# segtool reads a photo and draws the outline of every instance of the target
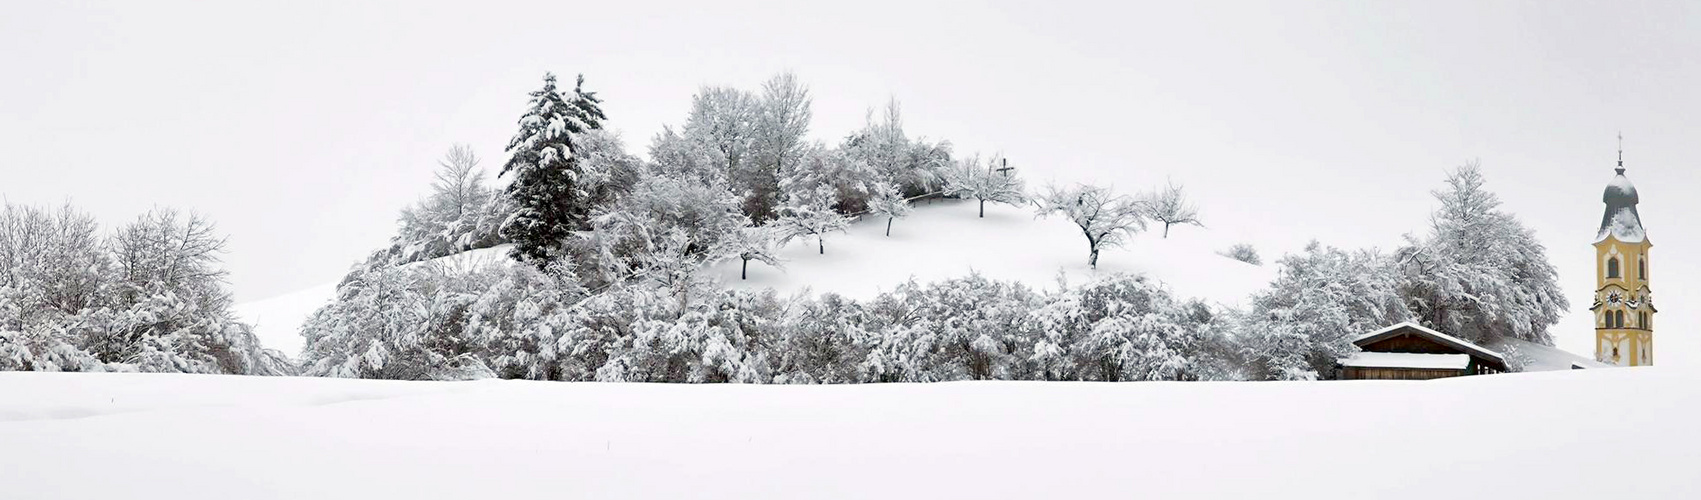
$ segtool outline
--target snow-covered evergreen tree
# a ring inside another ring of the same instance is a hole
[[[1512,337],[1551,346],[1552,338],[1547,330],[1570,305],[1557,283],[1557,273],[1545,254],[1545,248],[1516,217],[1500,208],[1499,198],[1484,188],[1485,181],[1479,165],[1473,161],[1449,173],[1447,188],[1432,193],[1442,204],[1432,216],[1430,237],[1422,240],[1408,236],[1408,243],[1396,253],[1403,275],[1400,288],[1408,306],[1426,326],[1476,342],[1488,342],[1500,337]]]
[[[979,216],[984,218],[984,209],[986,202],[1002,203],[1016,206],[1027,202],[1025,183],[1005,163],[1000,157],[992,157],[983,165],[978,156],[963,160],[953,167],[944,171],[944,193],[949,196],[976,199],[979,203]]]
[[[885,231],[885,235],[889,237],[893,220],[907,216],[911,211],[910,201],[902,196],[897,185],[886,183],[875,184],[868,203],[868,212],[877,217],[884,217],[888,219]]]
[[[583,75],[569,95],[557,90],[554,74],[545,74],[543,87],[532,93],[528,110],[519,121],[520,129],[506,147],[511,156],[499,175],[512,175],[505,192],[514,206],[514,214],[502,227],[501,235],[516,243],[514,258],[529,261],[540,268],[547,267],[549,260],[560,256],[564,241],[574,231],[587,227],[591,208],[589,187],[575,150],[575,136],[599,128],[605,117],[595,93],[583,91]]]
[[[772,223],[779,233],[781,246],[793,239],[803,237],[812,237],[818,240],[818,253],[824,254],[824,238],[826,234],[837,231],[845,231],[848,227],[849,219],[832,208],[831,201],[836,195],[830,186],[819,186],[812,190],[793,194],[790,201],[781,211],[781,217]]]
[[[1089,243],[1089,266],[1095,268],[1101,249],[1108,247],[1119,247],[1126,243],[1128,238],[1146,229],[1144,209],[1140,202],[1126,196],[1114,194],[1109,188],[1077,184],[1074,188],[1062,189],[1051,187],[1036,201],[1038,215],[1042,217],[1057,214],[1065,216],[1078,226]]]
[[[1198,207],[1188,200],[1182,186],[1173,183],[1169,183],[1164,187],[1144,195],[1141,206],[1145,209],[1145,217],[1155,222],[1163,224],[1163,237],[1166,238],[1172,225],[1191,225],[1204,227],[1198,218]]]

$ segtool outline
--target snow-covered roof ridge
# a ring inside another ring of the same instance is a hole
[[[1635,187],[1621,171],[1610,181],[1603,193],[1603,202],[1606,206],[1596,242],[1604,241],[1609,235],[1623,242],[1638,243],[1645,240],[1646,234],[1640,221],[1636,206],[1639,202],[1639,195]]]
[[[1446,369],[1462,370],[1468,368],[1471,358],[1469,354],[1435,354],[1413,353],[1367,352],[1356,353],[1340,362],[1343,367],[1378,368]]]
[[[1475,353],[1480,356],[1497,360],[1504,363],[1505,359],[1500,353],[1459,338],[1451,336],[1410,321],[1404,321],[1379,330],[1358,336],[1352,341],[1356,345],[1371,342],[1401,329],[1412,329],[1443,343],[1463,351]]]

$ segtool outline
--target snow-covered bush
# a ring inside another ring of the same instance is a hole
[[[1142,276],[1113,274],[1079,287],[1053,295],[1045,306],[1034,314],[1035,328],[1043,334],[1033,349],[1032,360],[1040,377],[1052,380],[1195,380],[1225,373],[1221,359],[1214,358],[1224,340],[1209,309],[1201,303],[1176,301],[1163,286]]]
[[[1258,266],[1262,266],[1263,262],[1255,247],[1248,243],[1237,243],[1226,249],[1218,252],[1218,254],[1238,261]]]
[[[98,228],[92,218],[67,206],[56,212],[8,204],[0,215],[0,369],[94,371],[104,370],[245,374],[287,374],[291,368],[280,353],[263,349],[249,328],[233,321],[219,255],[225,243],[206,219],[165,209],[152,210],[103,241],[95,235]]]
[[[1042,303],[1039,295],[1020,283],[991,280],[976,273],[965,278],[949,280],[923,285],[910,282],[891,292],[887,303],[903,308],[899,321],[890,324],[887,331],[905,340],[909,344],[899,349],[887,348],[887,352],[902,354],[907,363],[908,381],[1007,379],[1026,379],[1031,372],[1027,365],[1037,338],[1027,317]]]

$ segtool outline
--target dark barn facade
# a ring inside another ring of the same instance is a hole
[[[1498,353],[1461,339],[1409,322],[1405,322],[1362,335],[1353,340],[1361,351],[1338,362],[1339,379],[1420,380],[1480,374],[1502,373],[1508,370],[1504,357]]]

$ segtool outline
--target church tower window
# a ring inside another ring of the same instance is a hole
[[[1620,278],[1619,265],[1618,258],[1614,257],[1608,259],[1607,266],[1607,278]]]

